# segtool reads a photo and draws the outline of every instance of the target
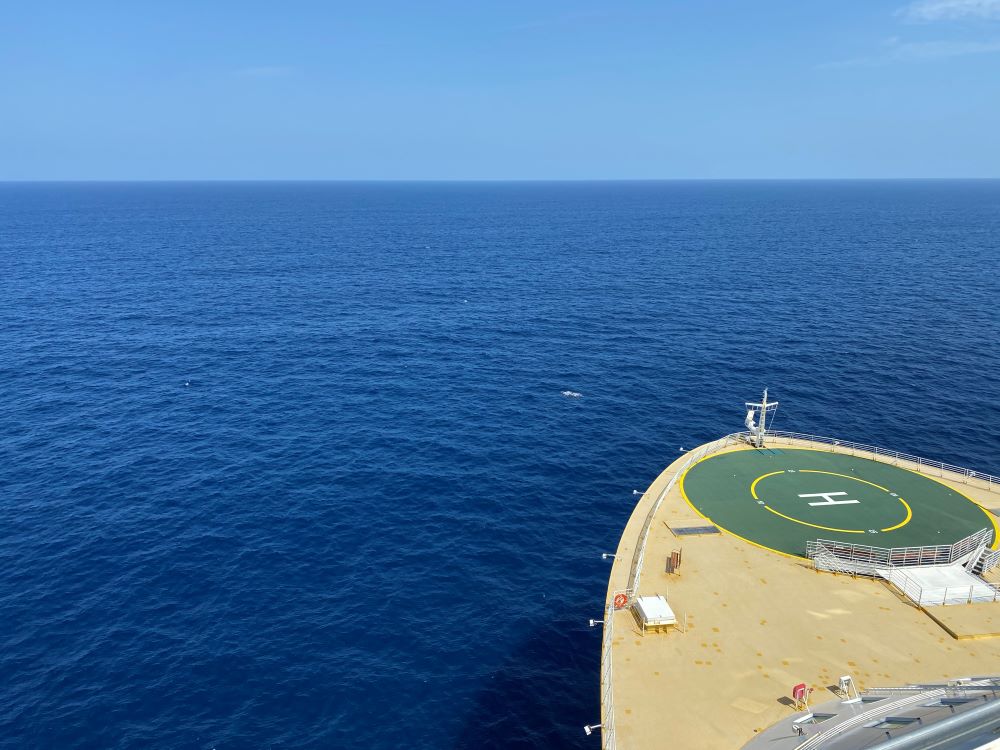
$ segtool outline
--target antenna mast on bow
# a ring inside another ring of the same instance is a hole
[[[750,433],[749,441],[758,448],[764,447],[764,440],[768,416],[772,417],[780,402],[775,401],[768,402],[768,389],[764,389],[761,402],[757,403],[749,402],[745,403],[747,411],[745,424]],[[755,423],[755,417],[759,417],[759,425]]]

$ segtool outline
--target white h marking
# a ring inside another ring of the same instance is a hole
[[[799,498],[821,497],[825,500],[821,502],[810,502],[809,506],[825,506],[845,504],[857,504],[861,501],[855,500],[835,500],[834,497],[847,495],[849,493],[843,492],[830,492],[828,493],[813,493],[799,494]]]

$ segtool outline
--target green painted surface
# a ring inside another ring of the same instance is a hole
[[[726,530],[767,547],[804,557],[806,542],[819,538],[886,547],[950,544],[983,528],[994,528],[987,512],[959,493],[923,475],[872,460],[824,451],[787,449],[772,451],[766,449],[738,451],[713,456],[698,463],[682,478],[682,489],[688,499],[701,513]]]

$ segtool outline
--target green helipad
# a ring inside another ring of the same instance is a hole
[[[992,516],[961,493],[930,478],[904,468],[840,453],[804,449],[768,448],[757,450],[740,450],[711,456],[696,463],[680,478],[681,493],[696,510],[719,527],[746,540],[782,553],[804,556],[807,541],[821,538],[884,547],[920,546],[950,544],[984,528],[994,528],[994,547],[998,538]]]

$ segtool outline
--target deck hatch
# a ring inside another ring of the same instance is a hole
[[[714,525],[706,525],[683,528],[676,528],[671,530],[678,536],[716,534],[721,533],[719,528]]]

